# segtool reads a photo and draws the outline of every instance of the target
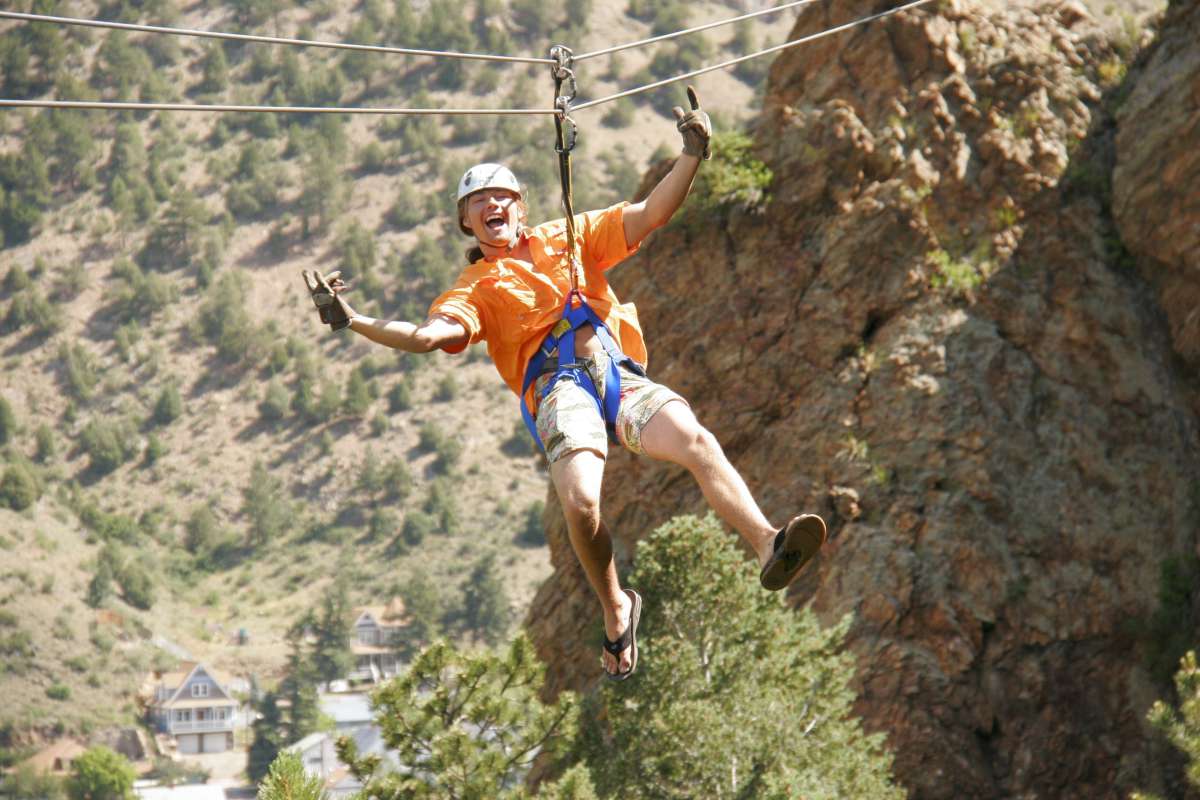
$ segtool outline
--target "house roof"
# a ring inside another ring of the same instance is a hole
[[[233,678],[226,673],[211,668],[197,661],[183,661],[176,670],[164,673],[155,681],[147,681],[147,685],[152,686],[149,693],[152,698],[155,689],[160,686],[170,692],[170,696],[159,705],[183,708],[191,706],[179,701],[189,701],[193,698],[181,696],[181,692],[186,684],[199,669],[216,683],[217,687],[225,697],[219,698],[203,698],[208,702],[203,705],[212,705],[214,701],[229,699],[228,687]]]
[[[318,731],[310,734],[297,742],[285,748],[285,752],[292,752],[300,754],[317,745],[323,742],[330,734]]]
[[[368,614],[377,625],[384,626],[398,626],[407,624],[410,620],[402,598],[395,597],[385,605],[371,605],[354,608],[356,626],[362,621],[363,616]]]
[[[19,764],[18,767],[28,766],[39,772],[53,772],[55,761],[61,759],[64,768],[73,760],[86,751],[86,746],[76,740],[68,738],[58,740],[39,751]]]

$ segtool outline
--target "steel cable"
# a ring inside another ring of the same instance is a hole
[[[0,98],[0,107],[132,111],[188,111],[313,114],[328,113],[367,115],[554,115],[560,113],[559,109],[551,108],[496,109],[452,108],[334,107],[268,106],[204,104],[151,103],[129,102],[47,100],[17,100]]]
[[[554,59],[534,57],[502,56],[445,51],[422,50],[384,46],[309,40],[145,25],[6,11],[0,11],[0,19],[9,19],[103,28],[140,32],[220,39],[249,42],[348,50],[377,53],[424,56],[517,63],[554,64]]]
[[[644,92],[710,72],[729,67],[765,55],[773,53],[827,36],[926,4],[932,0],[917,0],[904,5],[865,17],[828,29],[750,54],[639,87],[571,106],[570,111],[578,111]]]
[[[737,17],[723,20],[671,33],[661,35],[574,56],[576,62],[666,40],[707,30],[796,7],[818,2],[820,0],[797,0],[786,4],[750,13]]]

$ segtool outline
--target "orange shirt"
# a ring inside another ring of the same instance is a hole
[[[482,259],[465,268],[452,288],[433,301],[429,315],[442,314],[461,322],[470,335],[469,343],[485,341],[497,371],[513,391],[519,395],[527,363],[561,315],[570,286],[565,218],[525,229],[533,264],[505,257],[491,263]],[[647,355],[634,304],[621,304],[606,280],[605,271],[638,250],[627,246],[623,226],[624,202],[606,209],[575,216],[575,228],[582,264],[578,288],[626,355],[645,366]],[[442,348],[449,353],[461,352],[467,345]]]

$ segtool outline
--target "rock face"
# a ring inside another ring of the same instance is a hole
[[[1194,3],[1175,3],[1162,24],[1163,36],[1145,67],[1145,77],[1135,82],[1118,114],[1116,167],[1113,179],[1113,212],[1124,243],[1135,255],[1144,275],[1159,287],[1162,305],[1168,314],[1175,350],[1194,368],[1200,365],[1200,148],[1200,70],[1200,8]]]
[[[637,301],[651,349],[651,374],[686,395],[777,524],[799,511],[819,511],[830,523],[832,539],[788,595],[832,620],[854,614],[849,646],[858,658],[862,714],[869,729],[887,732],[901,783],[919,798],[1124,797],[1133,786],[1154,788],[1142,719],[1155,691],[1144,675],[1134,630],[1154,609],[1162,559],[1194,551],[1200,519],[1200,443],[1189,359],[1196,359],[1196,299],[1171,304],[1183,285],[1196,286],[1197,136],[1197,4],[1172,9],[1174,34],[1119,88],[1118,55],[1075,3],[1011,7],[989,16],[946,2],[935,13],[910,13],[785,52],[774,65],[756,138],[759,156],[775,173],[771,197],[760,209],[717,207],[704,224],[666,228],[616,275],[622,298]],[[587,688],[598,676],[600,617],[552,501],[546,515],[555,574],[541,589],[528,621],[556,688]],[[633,560],[638,539],[675,514],[706,508],[694,481],[680,469],[621,454],[612,455],[602,502],[620,560]],[[864,4],[835,0],[799,17],[796,37],[863,15]],[[1129,91],[1115,139],[1119,167],[1109,213],[1113,133],[1103,94]],[[1115,225],[1138,263],[1131,269]]]

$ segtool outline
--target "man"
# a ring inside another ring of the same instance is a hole
[[[625,679],[637,665],[636,631],[642,599],[632,590],[622,590],[613,559],[611,539],[601,519],[599,503],[608,443],[611,437],[631,451],[684,466],[695,477],[707,501],[758,555],[764,588],[782,590],[825,542],[826,528],[819,516],[799,515],[781,529],[770,524],[711,433],[698,422],[684,398],[645,377],[646,350],[633,306],[619,303],[604,272],[637,250],[649,233],[666,224],[687,197],[702,160],[707,158],[712,125],[689,87],[692,112],[674,109],[685,146],[672,168],[643,201],[577,215],[575,229],[582,264],[576,280],[582,303],[573,300],[565,219],[527,228],[522,189],[509,169],[493,164],[479,164],[464,175],[458,190],[459,227],[477,240],[471,261],[452,288],[434,301],[424,323],[379,320],[356,314],[338,293],[343,285],[336,276],[305,275],[324,322],[350,329],[380,344],[410,352],[461,352],[468,344],[485,340],[497,370],[531,412],[567,522],[571,543],[602,606],[605,630],[604,667],[610,678]],[[546,340],[569,308],[585,304],[594,322],[577,323],[572,336]],[[537,357],[558,341],[563,352]],[[620,401],[605,404],[615,390]]]

